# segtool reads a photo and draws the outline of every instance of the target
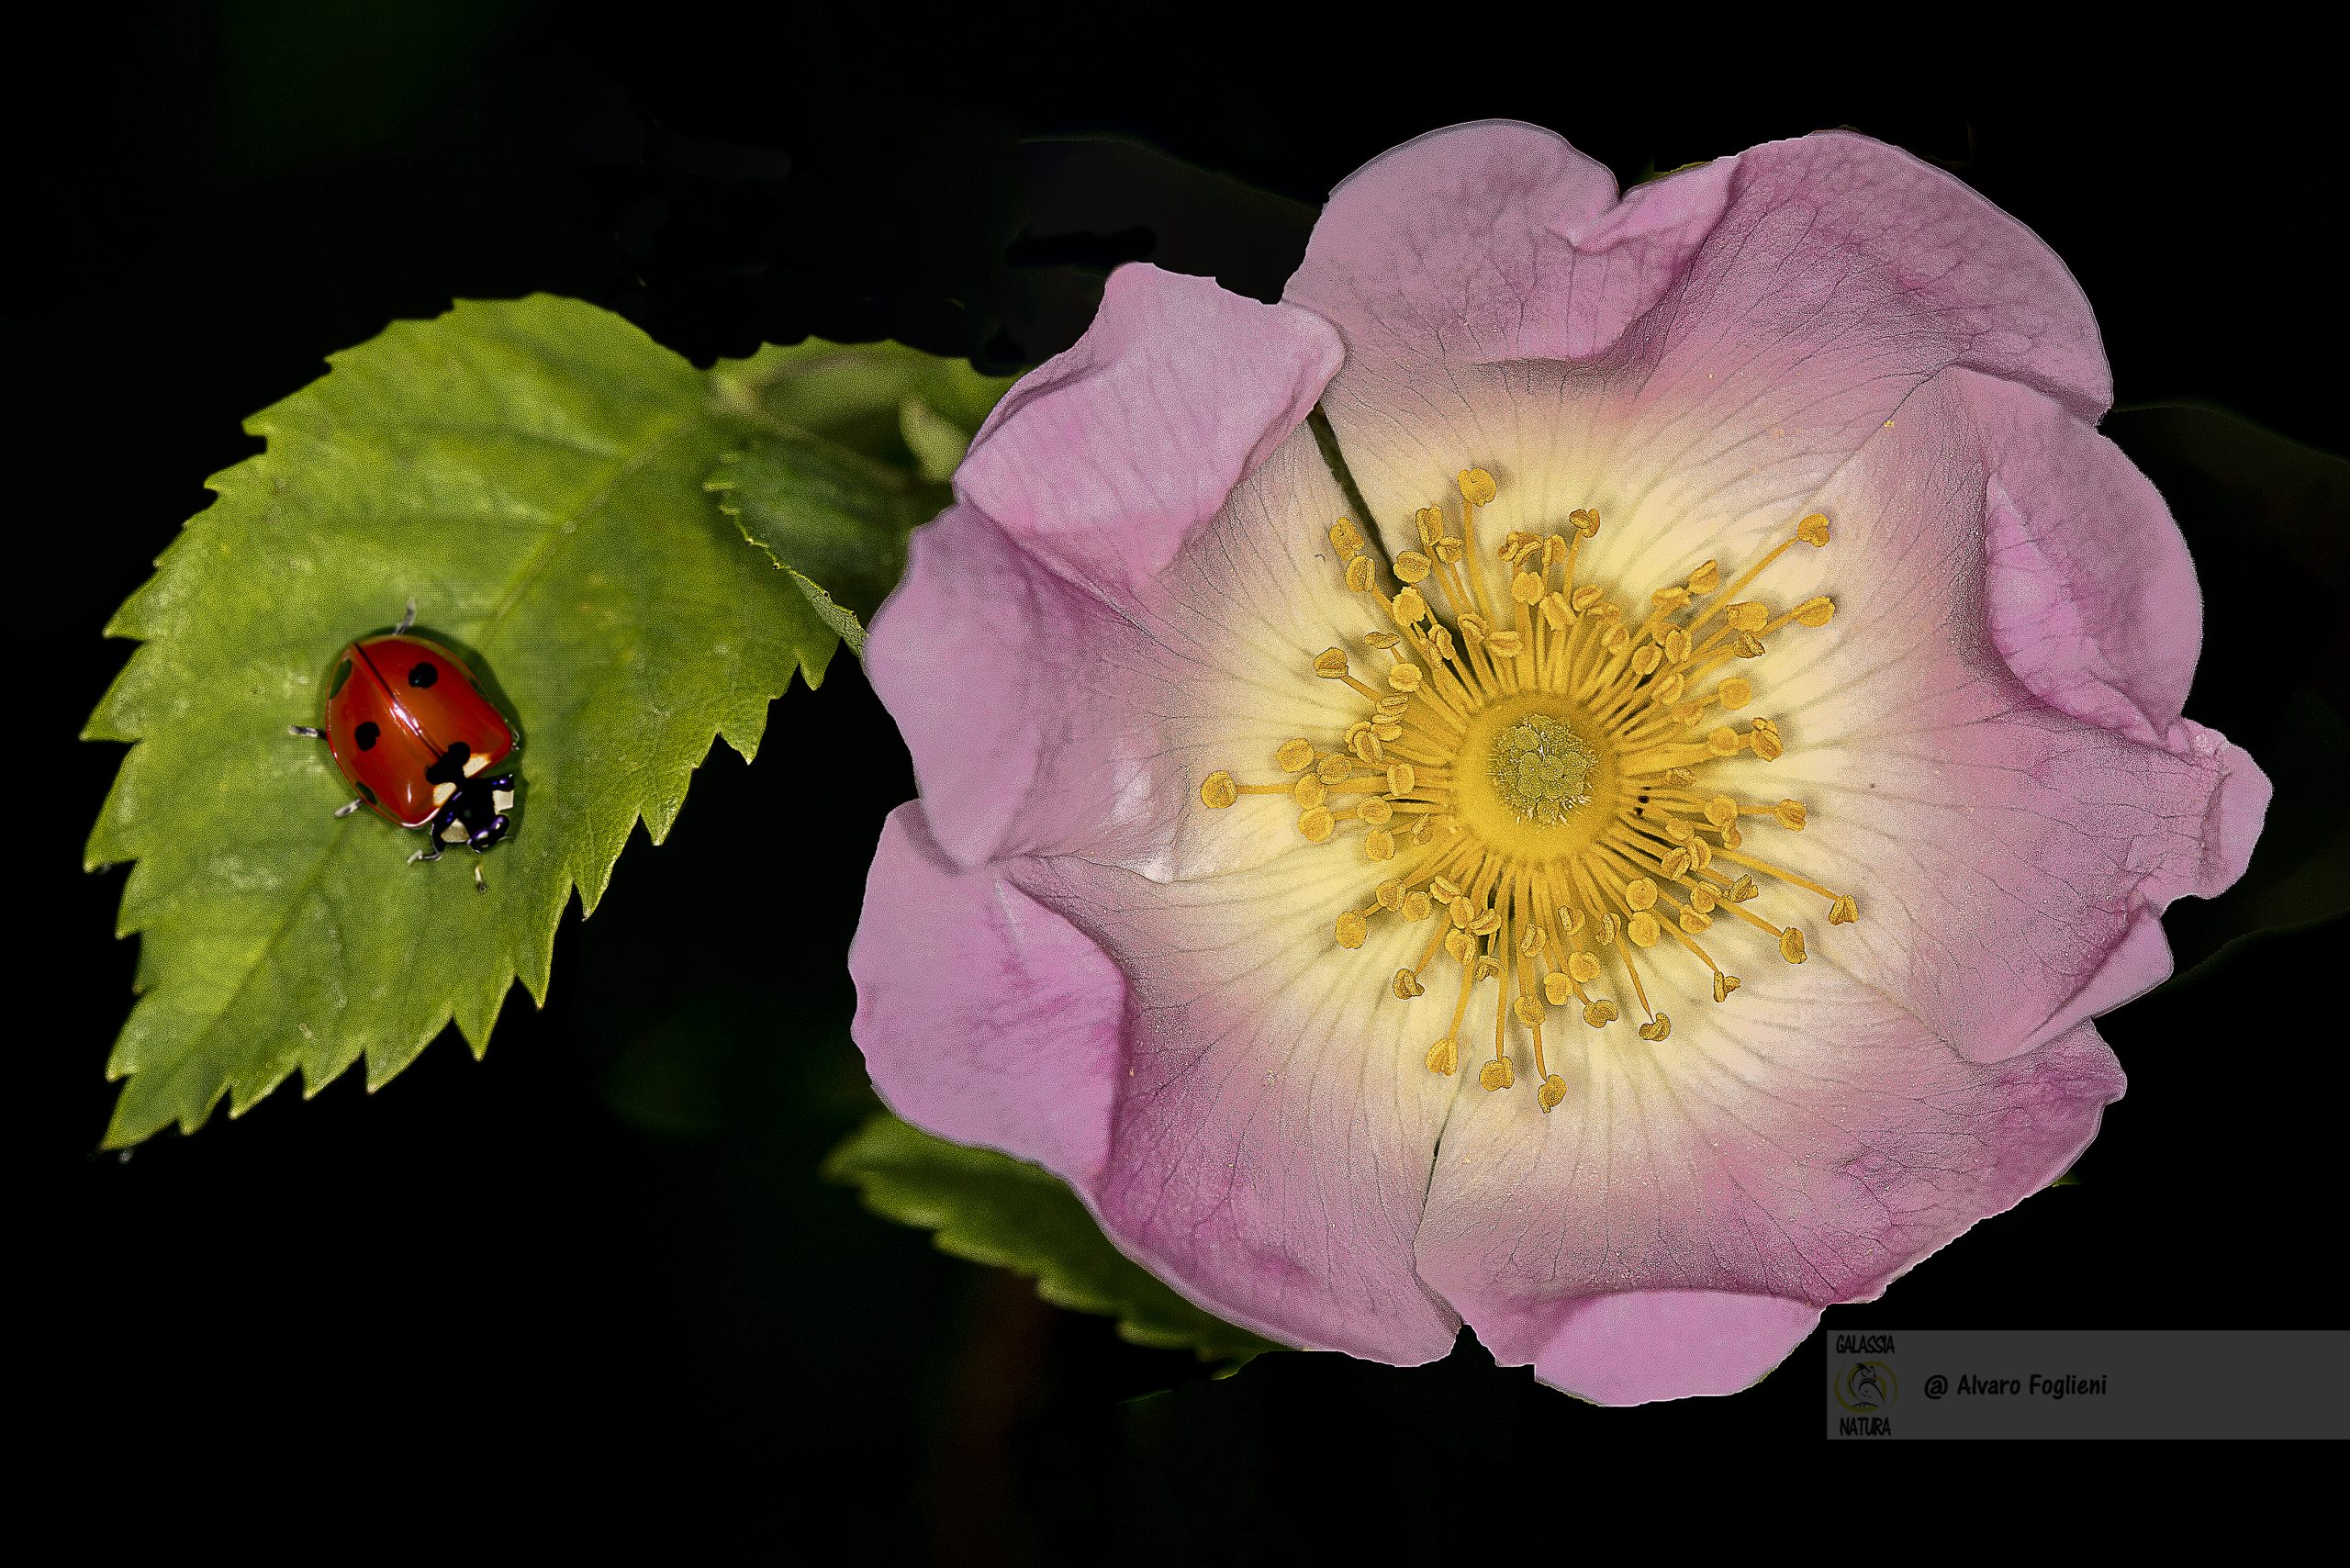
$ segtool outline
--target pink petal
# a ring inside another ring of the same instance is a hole
[[[1986,564],[1980,520],[1992,498],[2017,517],[2075,517],[2099,506],[2106,477],[2087,431],[2062,438],[2044,398],[2010,384],[1956,371],[1920,389],[1817,498],[1836,527],[1830,547],[1793,556],[1765,585],[1778,604],[1827,589],[1839,605],[1828,629],[1782,632],[1763,662],[1755,709],[1780,722],[1787,756],[1740,778],[1750,794],[1802,799],[1811,823],[1799,834],[1760,824],[1745,851],[1857,896],[1863,918],[1813,944],[1819,956],[1884,988],[1963,1051],[1983,1058],[2026,1048],[2156,983],[2170,968],[2157,917],[2177,896],[2216,893],[2241,873],[2266,800],[2267,782],[2242,752],[2164,707],[2159,684],[2114,711],[2126,723],[2119,734],[2056,710],[2009,665],[1998,642],[2002,568]],[[2083,614],[2070,641],[2031,644],[2033,677],[2094,660],[2110,648],[2152,646],[2168,624],[2196,616],[2192,578],[2163,569],[2139,578],[2162,591],[2062,600]],[[2135,521],[2159,557],[2169,532],[2143,513]],[[2087,448],[2078,465],[2047,460],[2070,444]]]
[[[1397,1037],[1404,1016],[1384,984],[1425,930],[1387,928],[1360,952],[1339,952],[1330,937],[1332,913],[1362,895],[1360,857],[1304,846],[1251,871],[1166,886],[1075,859],[1035,864],[1017,873],[1027,889],[1091,935],[1127,974],[1132,989],[1127,1056],[1104,1173],[1089,1195],[1107,1234],[1156,1274],[1225,1318],[1295,1346],[1335,1349],[1399,1365],[1441,1358],[1454,1343],[1460,1321],[1415,1274],[1412,1256],[1432,1153],[1456,1081],[1426,1070],[1427,1039]]]
[[[1919,382],[1955,364],[2026,382],[2092,418],[2109,399],[2109,378],[2092,316],[2067,271],[2037,238],[1953,178],[1869,139],[1837,132],[1768,145],[1637,189],[1621,207],[1601,207],[1606,177],[1547,131],[1488,123],[1439,133],[1392,151],[1348,185],[1326,210],[1288,297],[1330,316],[1348,342],[1348,359],[1324,398],[1342,448],[1372,509],[1390,523],[1443,498],[1459,468],[1481,464],[1501,477],[1505,495],[1532,486],[1543,512],[1595,505],[1605,518],[1644,510],[1713,520],[1785,510],[1819,486]]]
[[[1583,1299],[1558,1315],[1554,1330],[1530,1358],[1539,1381],[1603,1405],[1620,1406],[1737,1393],[1759,1382],[1813,1331],[1823,1309],[1805,1302],[1720,1292],[1674,1290],[1628,1292]]]
[[[1068,778],[1107,766],[1099,745],[1080,748],[1091,705],[1069,701],[1072,688],[1108,649],[1125,644],[1120,621],[1100,599],[1047,570],[984,515],[959,504],[912,535],[908,572],[873,621],[867,646],[867,673],[912,752],[931,836],[941,852],[964,867],[979,867],[1002,850],[1041,847],[1046,834],[1017,832],[1038,801],[1072,794]],[[1080,808],[1087,823],[1098,823],[1106,806],[1098,798]]]
[[[1505,1364],[1532,1362],[1544,1380],[1596,1400],[1625,1403],[1727,1391],[1751,1382],[1802,1338],[1821,1305],[1873,1296],[1914,1262],[2053,1181],[2095,1137],[2100,1112],[2123,1088],[2118,1063],[2087,1025],[2035,1051],[1990,1065],[1966,1061],[1891,1002],[1841,976],[1807,965],[1796,983],[1740,992],[1725,1007],[1699,1001],[1673,1007],[1673,1035],[1654,1047],[1593,1047],[1567,1065],[1571,1093],[1547,1118],[1510,1094],[1471,1097],[1452,1118],[1439,1150],[1418,1249],[1421,1271]]]
[[[952,1141],[994,1148],[1037,1163],[1082,1188],[1099,1177],[1108,1148],[1113,1090],[1121,1061],[1127,987],[1116,966],[1088,937],[1008,882],[1002,867],[961,870],[939,853],[917,802],[893,812],[884,828],[848,963],[859,994],[853,1029],[878,1092],[898,1115]]]
[[[988,515],[1040,559],[1112,599],[1147,581],[1173,559],[1192,532],[1218,510],[1237,483],[1303,422],[1338,364],[1337,334],[1313,314],[1286,305],[1268,306],[1225,292],[1214,282],[1132,263],[1112,274],[1096,319],[1076,345],[1022,379],[990,414],[954,479],[957,497]]]
[[[1292,725],[1320,723],[1337,711],[1332,688],[1305,673],[1314,655],[1360,629],[1361,604],[1348,596],[1326,533],[1347,506],[1303,420],[1337,360],[1335,333],[1310,312],[1242,299],[1206,281],[1131,265],[1113,274],[1099,318],[1077,346],[1023,380],[989,418],[955,480],[961,502],[914,535],[907,576],[875,620],[867,651],[868,674],[907,739],[938,846],[967,867],[999,855],[1081,853],[1166,877],[1221,870],[1270,852],[1262,839],[1194,830],[1199,782],[1216,768],[1263,769]]]
[[[1341,734],[1360,708],[1349,690],[1311,674],[1315,654],[1360,635],[1366,601],[1348,592],[1326,532],[1347,506],[1308,430],[1297,430],[1245,476],[1158,577],[1119,587],[1116,601],[1064,577],[988,516],[963,503],[913,533],[908,575],[876,619],[867,648],[867,673],[911,748],[926,814],[940,848],[970,867],[998,856],[1080,854],[1163,879],[1230,871],[1296,845],[1293,809],[1208,812],[1198,799],[1201,781],[1219,768],[1261,781],[1279,778],[1271,759],[1287,738]]]
[[[1628,324],[1652,307],[1720,216],[1736,160],[1726,160],[1641,185],[1620,203],[1612,174],[1550,131],[1519,122],[1486,121],[1438,129],[1397,147],[1350,175],[1334,192],[1284,297],[1337,323],[1355,359],[1348,375],[1403,377],[1429,362],[1589,358],[1612,345]]]
[[[2052,401],[2012,384],[1964,374],[1954,377],[1993,468],[1986,487],[1987,610],[1993,639],[2009,667],[2042,700],[2087,722],[2158,744],[2184,707],[2200,645],[2201,598],[2184,541],[2156,489],[2112,443]]]

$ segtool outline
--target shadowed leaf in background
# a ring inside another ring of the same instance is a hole
[[[831,1154],[825,1168],[830,1179],[858,1187],[867,1206],[889,1219],[933,1230],[936,1245],[950,1254],[1035,1277],[1039,1295],[1058,1307],[1116,1317],[1120,1336],[1141,1345],[1194,1350],[1203,1359],[1244,1359],[1279,1347],[1195,1307],[1115,1249],[1068,1185],[1035,1166],[996,1151],[957,1145],[931,1136],[891,1115],[878,1115]]]

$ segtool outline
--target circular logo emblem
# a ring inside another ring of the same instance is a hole
[[[1888,1408],[1898,1397],[1898,1383],[1894,1372],[1886,1362],[1873,1361],[1852,1361],[1837,1379],[1835,1388],[1837,1400],[1846,1410],[1856,1413],[1873,1412]]]

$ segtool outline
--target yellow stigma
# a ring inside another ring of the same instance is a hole
[[[1829,520],[1814,513],[1739,573],[1707,559],[1638,599],[1578,576],[1578,552],[1602,531],[1597,510],[1579,508],[1539,532],[1510,531],[1494,543],[1478,520],[1502,488],[1486,468],[1460,470],[1456,501],[1420,508],[1411,519],[1418,544],[1382,565],[1351,519],[1326,529],[1347,587],[1378,607],[1360,656],[1336,646],[1303,657],[1314,676],[1348,687],[1361,701],[1360,717],[1339,733],[1290,739],[1270,758],[1281,778],[1246,784],[1219,768],[1201,781],[1202,805],[1222,811],[1248,796],[1286,795],[1297,832],[1312,845],[1359,845],[1369,890],[1327,927],[1337,948],[1363,948],[1376,931],[1412,928],[1417,961],[1375,980],[1397,1006],[1436,991],[1424,1064],[1448,1077],[1461,1070],[1463,1044],[1483,1058],[1476,1081],[1496,1093],[1518,1083],[1513,1050],[1524,1050],[1538,1108],[1548,1114],[1575,1092],[1549,1061],[1546,1039],[1572,1025],[1605,1036],[1621,1021],[1644,1048],[1665,1047],[1673,1022],[1651,1005],[1643,974],[1666,962],[1691,965],[1719,1004],[1742,984],[1714,958],[1707,934],[1724,919],[1755,929],[1789,966],[1807,960],[1808,936],[1752,909],[1766,879],[1791,893],[1821,899],[1829,927],[1858,920],[1858,901],[1748,851],[1749,826],[1803,832],[1810,815],[1799,800],[1746,800],[1720,774],[1732,759],[1775,762],[1789,744],[1769,716],[1744,714],[1757,696],[1752,665],[1786,629],[1828,626],[1836,605],[1818,595],[1783,610],[1749,590],[1788,549],[1829,543]],[[1494,987],[1491,1049],[1461,1036],[1473,994]]]
[[[1544,825],[1561,825],[1575,809],[1592,802],[1590,787],[1599,761],[1593,747],[1559,718],[1541,712],[1529,712],[1500,731],[1488,752],[1491,785],[1503,802],[1525,821]]]

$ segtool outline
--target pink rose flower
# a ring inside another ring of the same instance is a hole
[[[868,672],[910,745],[922,795],[889,820],[853,950],[857,1037],[886,1101],[923,1128],[1035,1160],[1072,1184],[1119,1247],[1201,1305],[1276,1340],[1409,1365],[1445,1355],[1464,1320],[1500,1361],[1607,1404],[1737,1391],[1770,1370],[1834,1303],[1864,1299],[1974,1224],[2046,1185],[2079,1156],[2124,1080],[2091,1021],[2169,971],[2160,912],[2240,875],[2270,792],[2247,756],[2180,714],[2200,640],[2199,590],[2182,541],[2155,490],[2095,428],[2111,388],[2090,308],[2038,239],[1953,178],[1864,137],[1833,133],[1772,144],[1617,193],[1606,171],[1546,130],[1494,122],[1438,131],[1379,158],[1336,192],[1281,305],[1137,264],[1118,271],[1084,340],[1019,383],[983,429],[870,635]],[[1351,495],[1306,420],[1323,409]]]

